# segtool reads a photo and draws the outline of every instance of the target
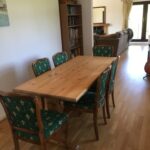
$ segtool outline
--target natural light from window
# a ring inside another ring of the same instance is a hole
[[[147,21],[147,27],[146,34],[146,38],[147,40],[150,34],[150,5],[149,3],[148,8]]]
[[[129,18],[129,29],[130,27],[133,31],[134,35],[133,39],[141,39],[142,33],[142,26],[143,12],[143,5],[133,5],[131,11]]]

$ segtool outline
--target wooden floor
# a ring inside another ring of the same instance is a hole
[[[70,142],[76,142],[80,144],[80,149],[83,150],[150,150],[150,81],[143,80],[143,76],[145,75],[143,67],[147,58],[147,54],[148,48],[147,46],[130,46],[129,51],[121,56],[118,69],[117,75],[115,95],[116,101],[116,108],[111,110],[111,119],[109,119],[107,125],[103,125],[103,121],[100,113],[99,120],[99,130],[100,140],[95,142],[95,136],[93,128],[92,120],[92,116],[88,114],[83,114],[79,117],[73,118],[75,119],[70,120],[69,136]],[[12,150],[14,149],[10,131],[8,125],[7,121],[0,122],[0,150]],[[20,142],[21,150],[39,150],[38,146],[33,145],[22,142]],[[53,150],[62,150],[64,149],[53,144],[49,144],[48,147]]]

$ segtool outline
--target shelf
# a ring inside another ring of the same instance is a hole
[[[80,4],[68,3],[66,4],[69,6],[77,6],[81,7],[81,5]]]
[[[94,33],[97,34],[104,35],[108,33],[108,27],[111,25],[108,23],[94,23],[93,25],[94,29]]]
[[[81,25],[69,25],[68,28],[72,28],[81,27]]]
[[[81,16],[81,14],[68,14],[69,17],[76,16]]]
[[[72,47],[69,49],[72,50],[77,49],[81,47],[79,44],[78,46]]]
[[[96,27],[101,27],[110,26],[110,24],[108,23],[94,23],[93,26]]]
[[[83,42],[82,19],[82,7],[81,5],[76,3],[71,3],[67,1],[69,0],[59,0],[60,16],[61,26],[62,44],[63,50],[67,51],[69,55],[77,56],[78,55],[83,55]]]

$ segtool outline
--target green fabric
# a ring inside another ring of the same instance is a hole
[[[15,132],[15,134],[25,140],[31,140],[35,142],[39,142],[40,140],[39,141],[39,136],[37,135],[27,133],[22,131],[17,130],[13,131]]]
[[[112,46],[106,46],[96,45],[98,46],[94,46],[93,51],[93,55],[96,56],[104,56],[111,57],[113,54]]]
[[[9,97],[5,96],[4,98],[3,96],[3,101],[9,113],[10,118],[14,126],[19,128],[23,128],[36,131],[38,130],[37,122],[36,120],[35,105],[32,99],[28,99],[28,100],[26,99],[15,96],[16,97]]]
[[[65,107],[75,107],[87,109],[93,109],[94,107],[95,93],[93,92],[87,92],[77,103],[75,102],[64,102]]]
[[[62,53],[57,53],[57,54],[53,56],[53,60],[55,67],[56,67],[68,61],[68,59],[69,59],[67,54],[64,52],[60,52]]]
[[[109,92],[112,92],[114,88],[115,78],[117,68],[118,60],[114,61],[113,60],[111,71],[111,73],[109,85]]]
[[[61,125],[63,125],[67,120],[67,115],[63,113],[62,113],[47,111],[44,110],[42,111],[41,112],[44,128],[44,134],[46,138],[47,138],[52,135],[55,131],[61,127]],[[31,134],[23,132],[23,131],[16,130],[15,132],[16,134],[24,139],[29,139],[34,141],[37,142],[39,141],[39,137],[36,135]]]
[[[42,118],[44,127],[45,137],[47,138],[54,133],[57,129],[61,127],[61,125],[65,123],[66,122],[68,118],[66,114],[64,113],[55,112],[49,111],[44,111],[43,109],[41,116],[42,114]]]
[[[66,102],[64,103],[65,107],[74,107],[86,109],[94,109],[95,105],[95,100],[97,101],[98,105],[99,106],[103,106],[105,102],[106,89],[109,73],[110,72],[105,72],[107,73],[102,73],[102,74],[99,79],[97,85],[98,83],[98,87],[97,91],[98,93],[96,98],[96,92],[92,92],[88,91],[77,103],[70,102]]]
[[[46,72],[51,69],[51,67],[48,59],[46,58],[42,59],[37,60],[35,64],[33,64],[33,69],[36,77],[37,76],[38,76]]]
[[[101,75],[99,80],[98,83],[100,85],[97,90],[98,94],[97,98],[98,104],[100,104],[102,107],[104,105],[106,96],[107,86],[108,81],[109,77],[109,73],[111,72],[108,71],[104,73],[101,74],[103,75]]]
[[[5,105],[7,110],[8,110],[11,121],[12,122],[14,127],[17,127],[30,130],[36,132],[40,131],[39,130],[36,117],[35,109],[35,105],[32,99],[25,99],[18,97],[8,97],[6,96],[2,98],[2,99]],[[44,134],[46,138],[47,138],[53,134],[57,129],[61,127],[62,124],[66,122],[68,118],[66,114],[64,113],[62,113],[51,111],[42,110],[41,113],[44,129]],[[23,138],[24,139],[29,139],[37,142],[39,139],[38,135],[35,135],[24,132],[23,131],[15,130],[15,134]]]

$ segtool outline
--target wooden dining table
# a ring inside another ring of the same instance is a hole
[[[13,91],[26,94],[33,94],[31,95],[50,97],[57,98],[65,101],[76,102],[86,93],[91,86],[97,79],[104,70],[111,65],[112,61],[116,59],[116,57],[105,57],[85,56],[78,56],[61,65],[43,74],[38,77],[32,79],[16,87]]]

